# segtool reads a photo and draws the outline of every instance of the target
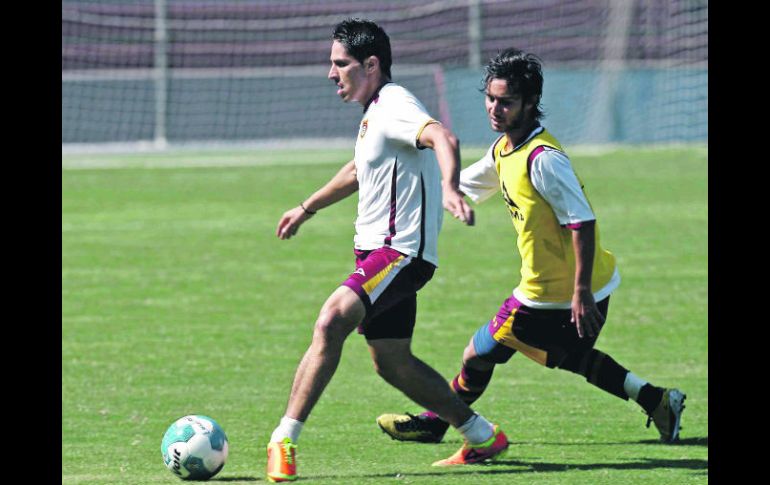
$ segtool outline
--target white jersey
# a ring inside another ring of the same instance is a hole
[[[355,148],[355,162],[359,187],[358,216],[356,222],[355,248],[362,250],[371,250],[387,246],[408,255],[421,258],[438,266],[437,243],[443,216],[441,172],[433,150],[418,148],[418,139],[425,126],[435,121],[420,101],[406,89],[394,83],[388,83],[382,87],[365,109]]]

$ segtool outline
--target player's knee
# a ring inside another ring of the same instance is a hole
[[[473,360],[477,357],[476,351],[473,342],[473,338],[471,338],[469,342],[466,346],[463,352],[463,362],[466,363]]]
[[[554,367],[581,375],[586,376],[586,362],[589,356],[589,349],[580,349],[582,350],[574,351],[565,355],[558,361]]]
[[[334,307],[330,307],[322,309],[315,323],[314,332],[314,342],[324,344],[339,343],[345,339],[352,329],[352,325],[339,309]]]
[[[489,370],[494,368],[496,364],[506,362],[510,357],[507,352],[503,359],[495,359],[493,355],[479,355],[474,342],[474,337],[471,338],[463,353],[463,364],[464,366],[479,370]]]

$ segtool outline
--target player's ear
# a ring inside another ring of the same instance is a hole
[[[523,106],[524,110],[527,111],[533,111],[536,105],[538,104],[540,97],[535,95],[530,97],[524,101]]]
[[[373,72],[377,69],[379,68],[379,60],[376,56],[372,55],[373,56],[369,56],[364,62],[364,65],[366,72]]]

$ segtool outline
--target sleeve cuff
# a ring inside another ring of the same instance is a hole
[[[422,133],[427,126],[431,124],[436,123],[440,124],[440,122],[434,119],[428,119],[420,128],[417,133],[415,139],[415,146],[419,149],[421,150],[426,148],[426,147],[420,144],[419,140]]]

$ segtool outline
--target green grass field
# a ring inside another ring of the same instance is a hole
[[[214,481],[233,483],[265,482],[265,445],[284,409],[294,369],[309,342],[313,322],[324,299],[351,272],[355,196],[322,211],[287,242],[273,236],[278,218],[327,180],[350,155],[350,151],[210,152],[62,157],[62,484],[135,484],[180,483],[161,463],[160,437],[177,417],[201,413],[217,419],[231,441],[229,461]],[[637,405],[603,393],[574,374],[543,368],[519,354],[497,370],[488,391],[473,407],[503,426],[513,444],[505,457],[494,464],[445,469],[432,468],[429,464],[454,452],[462,442],[454,430],[438,445],[392,442],[374,425],[380,413],[421,410],[374,374],[364,339],[354,333],[348,340],[340,367],[303,430],[298,457],[301,482],[325,484],[436,483],[617,484],[708,483],[708,153],[705,147],[671,147],[654,149],[618,148],[597,155],[572,154],[600,222],[603,244],[617,256],[623,282],[613,296],[608,321],[597,346],[637,374],[661,386],[677,386],[687,393],[681,444],[661,445]],[[446,216],[440,243],[441,267],[421,294],[413,351],[449,379],[458,371],[462,350],[477,327],[490,318],[518,281],[519,258],[515,253],[515,234],[500,198],[475,207],[478,224],[471,229]],[[464,166],[483,152],[466,150]],[[126,169],[84,169],[113,163]]]

